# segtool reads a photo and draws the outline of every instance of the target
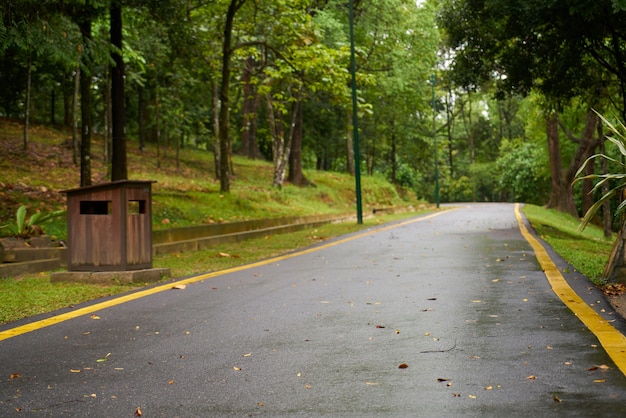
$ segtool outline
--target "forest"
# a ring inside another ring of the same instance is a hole
[[[599,197],[619,185],[621,154],[609,128],[626,122],[626,0],[63,0],[11,0],[0,3],[0,117],[20,120],[24,123],[23,147],[28,150],[30,122],[63,127],[70,131],[74,162],[80,173],[80,187],[93,184],[90,161],[92,136],[102,134],[110,180],[126,179],[126,147],[142,149],[149,143],[160,149],[192,149],[213,155],[215,171],[205,175],[218,179],[222,194],[231,191],[233,154],[272,162],[275,172],[268,188],[281,187],[285,182],[304,187],[315,186],[305,175],[306,170],[349,172],[383,176],[394,185],[412,190],[418,198],[432,201],[515,201],[541,204],[581,217]],[[620,202],[606,202],[601,211],[607,232],[616,221],[610,214]],[[356,112],[352,100],[352,68],[356,89]],[[583,166],[595,154],[607,155]],[[354,68],[351,64],[351,40],[354,45]],[[353,127],[358,120],[356,148]],[[598,179],[608,180],[594,188]]]

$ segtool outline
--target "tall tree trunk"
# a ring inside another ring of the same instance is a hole
[[[582,165],[586,159],[592,155],[599,144],[600,140],[595,136],[599,119],[598,115],[589,107],[586,113],[586,120],[584,129],[580,138],[575,138],[565,125],[560,123],[561,127],[572,141],[578,144],[577,149],[573,157],[569,167],[564,174],[565,177],[562,184],[563,190],[561,199],[565,193],[572,195],[565,202],[566,206],[561,210],[578,217],[578,213],[574,202],[572,184],[575,178],[575,174]],[[590,192],[594,185],[590,179],[583,182],[583,191],[582,202],[583,214],[593,203],[593,197]],[[590,169],[589,174],[593,173],[593,163],[586,166]]]
[[[147,103],[145,95],[144,87],[138,85],[138,128],[139,146],[139,150],[143,151],[145,148],[146,139],[145,124],[147,109]]]
[[[78,128],[78,109],[79,103],[80,81],[80,66],[77,66],[75,71],[74,78],[74,86],[72,106],[72,123],[71,121],[72,129],[72,142],[73,160],[74,166],[78,164],[79,151]]]
[[[346,147],[346,170],[349,174],[353,176],[356,174],[354,158],[354,143],[353,139],[354,137],[353,126],[352,113],[348,113],[347,118],[348,123],[347,124]]]
[[[121,0],[112,0],[110,8],[110,33],[111,43],[115,48],[111,53],[114,64],[111,69],[112,80],[111,89],[112,113],[112,163],[111,180],[114,181],[128,179],[127,169],[126,152],[125,123],[124,75],[124,64],[122,54],[122,13]]]
[[[161,120],[160,116],[159,99],[159,90],[158,85],[155,90],[154,103],[155,120],[156,152],[157,164],[157,168],[161,168],[161,128],[160,124]]]
[[[112,73],[108,67],[105,71],[105,85],[103,94],[104,120],[104,161],[107,171],[107,176],[111,176],[112,146],[112,101],[111,97],[112,85]]]
[[[546,122],[546,127],[551,178],[551,188],[550,199],[546,206],[550,208],[558,209],[561,198],[561,177],[562,167],[558,128],[558,116],[556,112],[553,112],[548,115]]]
[[[395,125],[395,120],[392,119],[390,122],[391,134],[391,145],[390,154],[391,172],[391,176],[390,180],[392,184],[397,184],[397,160],[396,156],[397,150],[396,136]]]
[[[56,107],[56,89],[54,85],[53,86],[51,91],[50,104],[50,124],[54,126],[56,123],[55,115]]]
[[[230,192],[230,153],[231,147],[229,134],[230,122],[229,120],[230,116],[229,91],[230,85],[230,68],[232,51],[231,50],[233,26],[236,13],[247,0],[231,0],[227,11],[223,34],[222,63],[222,68],[220,92],[219,96],[220,100],[219,126],[220,160],[220,192],[225,193]]]
[[[302,101],[297,101],[295,109],[296,114],[295,117],[295,124],[293,132],[293,137],[291,143],[291,151],[289,157],[289,174],[288,181],[297,186],[306,186],[311,184],[304,174],[302,167],[302,153],[303,131],[303,110]]]
[[[257,159],[261,156],[256,138],[257,118],[257,113],[260,100],[257,90],[252,82],[252,74],[254,66],[254,58],[250,57],[244,61],[244,66],[242,80],[243,97],[242,110],[242,125],[241,144],[242,142],[241,154],[252,159]]]
[[[213,146],[214,156],[214,162],[215,178],[219,180],[221,171],[220,168],[220,137],[219,130],[220,126],[219,121],[220,110],[219,91],[217,83],[214,80],[212,84],[213,110],[213,131],[214,137],[212,142]]]
[[[30,111],[31,92],[32,70],[32,60],[30,56],[27,65],[27,76],[26,93],[24,115],[23,147],[24,151],[28,150],[29,142],[29,133]]]
[[[81,130],[80,153],[80,187],[88,186],[92,184],[91,173],[91,142],[92,120],[91,85],[91,70],[92,66],[91,55],[89,49],[92,37],[92,23],[89,17],[84,17],[79,24],[82,36],[83,44],[83,67],[79,79],[81,100]]]
[[[63,84],[62,90],[63,94],[63,126],[67,127],[72,128],[72,108],[73,104],[70,100],[71,97],[69,93],[70,89],[68,85],[68,81],[70,78],[70,74],[65,74]],[[74,86],[74,76],[71,77],[72,82],[72,86]],[[72,92],[74,92],[74,88],[72,88]]]

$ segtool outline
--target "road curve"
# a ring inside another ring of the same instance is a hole
[[[170,283],[0,328],[0,416],[201,417],[243,416],[294,417],[571,416],[626,417],[626,377],[620,369],[624,365],[623,321],[583,277],[563,277],[563,262],[529,233],[515,205],[506,204],[471,204],[350,235],[292,254],[230,270],[182,279],[175,290]]]

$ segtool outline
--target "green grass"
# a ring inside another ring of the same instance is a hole
[[[86,301],[127,291],[132,288],[127,286],[106,286],[84,285],[72,283],[50,283],[49,273],[23,277],[19,279],[0,279],[0,324],[10,322],[27,317],[49,312],[58,309],[70,306]]]
[[[540,237],[553,247],[555,251],[571,264],[576,269],[598,285],[603,285],[602,271],[609,258],[615,237],[608,239],[604,237],[602,229],[590,224],[583,232],[577,231],[581,221],[567,214],[533,205],[524,205],[522,210]]]

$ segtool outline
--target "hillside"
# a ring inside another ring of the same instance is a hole
[[[128,170],[130,179],[156,181],[153,188],[153,223],[155,229],[211,223],[286,216],[328,213],[349,213],[355,210],[355,191],[354,178],[346,174],[332,172],[304,171],[315,187],[300,188],[287,184],[282,189],[272,188],[272,165],[267,162],[250,160],[235,156],[233,160],[234,174],[230,194],[219,194],[219,181],[214,179],[213,154],[204,150],[188,147],[180,150],[177,167],[175,148],[161,146],[159,151],[153,143],[141,152],[136,142],[128,140]],[[12,221],[16,209],[23,204],[28,205],[29,213],[65,208],[65,195],[60,191],[79,187],[79,167],[72,162],[71,135],[69,131],[38,125],[31,125],[29,149],[23,151],[23,124],[14,120],[0,119],[0,226]],[[364,213],[375,207],[406,206],[418,203],[414,196],[397,189],[383,178],[366,176],[361,179]],[[102,137],[95,135],[92,145],[92,176],[94,184],[108,181],[105,167],[103,163],[104,149]],[[51,233],[64,236],[64,225],[51,225]]]

